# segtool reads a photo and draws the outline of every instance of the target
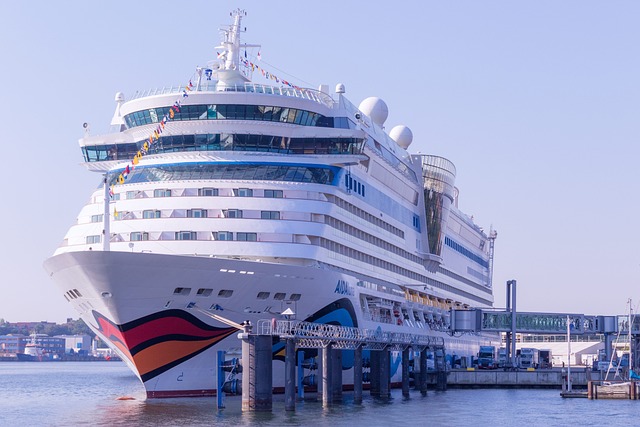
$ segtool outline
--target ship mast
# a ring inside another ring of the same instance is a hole
[[[216,49],[224,49],[218,56],[223,62],[217,65],[218,89],[229,86],[242,85],[250,80],[240,72],[240,56],[241,48],[254,47],[260,47],[260,45],[240,44],[240,33],[247,30],[241,28],[242,17],[246,15],[246,11],[237,9],[230,14],[234,17],[234,22],[227,29],[221,29],[223,36],[223,40],[220,46],[216,46]]]

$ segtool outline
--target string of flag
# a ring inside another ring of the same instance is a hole
[[[293,88],[296,89],[300,89],[300,87],[296,86],[284,79],[283,79],[272,73],[271,73],[258,65],[248,60],[247,56],[247,52],[245,50],[244,54],[244,58],[240,59],[243,65],[250,68],[254,73],[256,69],[261,72],[262,76],[266,78]],[[261,61],[261,55],[260,50],[257,55],[257,59]]]
[[[152,147],[155,142],[159,139],[165,128],[166,124],[174,118],[176,113],[180,112],[181,104],[181,99],[189,96],[189,92],[193,90],[194,86],[190,79],[188,84],[183,87],[180,98],[178,98],[159,122],[157,126],[145,141],[142,146],[133,157],[131,161],[118,176],[115,183],[110,186],[109,194],[111,198],[115,195],[113,189],[116,184],[124,184],[127,179],[144,155],[146,155]]]
[[[167,123],[174,119],[176,113],[180,112],[182,98],[187,98],[194,87],[191,78],[186,86],[184,86],[180,96],[169,109],[168,113],[163,116],[162,120],[159,121],[157,126],[145,141],[140,149],[136,153],[131,161],[118,176],[115,183],[110,186],[109,193],[110,197],[114,196],[114,188],[116,184],[124,184],[144,155],[148,153],[163,132]],[[255,72],[256,68],[266,78],[296,89],[300,88],[268,71],[247,59],[247,54],[245,50],[245,58],[241,58],[241,63]],[[259,51],[257,55],[258,60],[262,59]],[[223,54],[218,53],[218,58],[222,58]]]

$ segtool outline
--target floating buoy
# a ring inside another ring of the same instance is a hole
[[[134,397],[126,396],[120,396],[122,397],[118,397],[117,400],[135,400],[135,398]]]

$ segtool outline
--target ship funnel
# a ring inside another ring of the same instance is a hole
[[[425,214],[429,248],[429,252],[434,255],[441,256],[442,248],[447,222],[451,207],[455,197],[456,190],[454,186],[456,170],[454,164],[448,160],[439,156],[425,155],[415,155],[414,158],[420,158],[422,169],[423,182],[425,205]]]

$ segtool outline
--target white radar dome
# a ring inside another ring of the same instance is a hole
[[[115,95],[115,101],[118,102],[124,102],[125,98],[124,94],[121,92],[117,92]]]
[[[375,124],[382,126],[388,117],[389,111],[387,106],[385,102],[381,99],[377,97],[369,97],[361,102],[358,108],[361,112],[370,117]]]
[[[391,129],[389,133],[389,137],[395,141],[400,147],[406,150],[410,145],[412,143],[413,137],[412,131],[407,127],[403,125],[398,125]]]

